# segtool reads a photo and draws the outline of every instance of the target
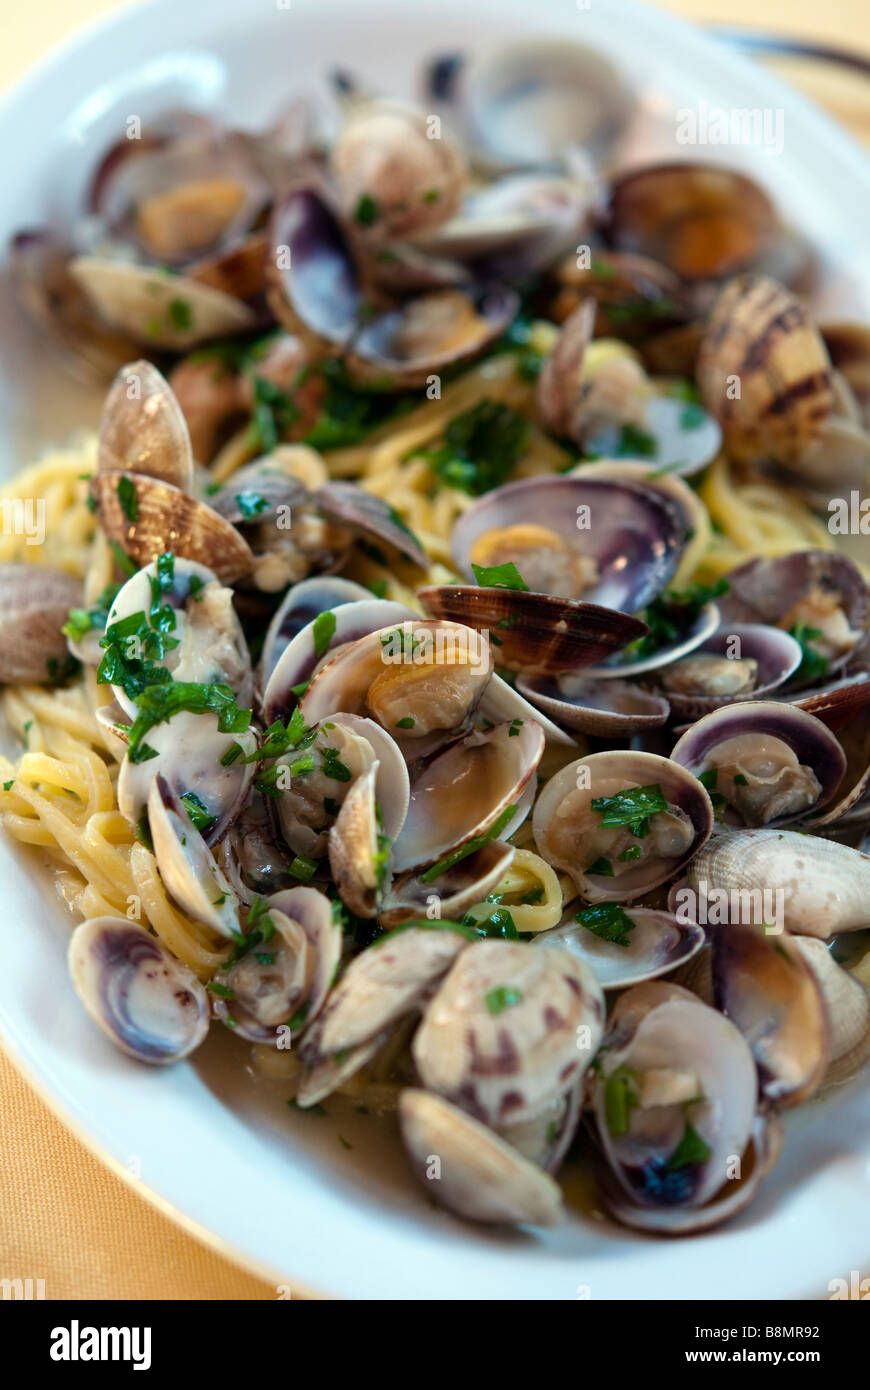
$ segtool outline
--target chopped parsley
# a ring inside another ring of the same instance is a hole
[[[624,1067],[619,1067],[605,1080],[605,1116],[608,1130],[613,1137],[620,1137],[628,1133],[630,1110],[636,1105],[638,1100],[633,1072]]]
[[[601,939],[626,948],[631,944],[630,935],[636,924],[617,903],[604,903],[579,910],[574,917],[578,923]]]
[[[482,587],[495,587],[518,591],[529,591],[529,587],[522,578],[513,562],[507,562],[494,566],[471,565],[478,585]]]
[[[469,410],[453,418],[446,427],[443,445],[434,449],[413,451],[416,457],[423,457],[432,471],[445,483],[475,496],[479,496],[504,483],[513,472],[527,448],[530,431],[529,421],[508,405],[485,398]]]
[[[312,626],[312,638],[316,659],[322,657],[329,647],[336,629],[336,616],[334,611],[328,610],[319,614],[314,620]]]
[[[267,378],[254,373],[251,377],[254,401],[253,409],[247,440],[251,447],[260,449],[264,454],[275,451],[281,437],[300,416],[300,411],[289,395]]]
[[[370,227],[377,221],[380,215],[379,205],[371,195],[365,193],[360,196],[354,215],[356,221],[360,226]]]
[[[599,876],[614,877],[614,872],[611,861],[605,857],[601,856],[584,870],[584,874],[594,874]]]
[[[645,838],[649,833],[649,821],[652,816],[668,809],[668,803],[658,783],[643,787],[628,788],[609,797],[592,798],[591,809],[602,816],[600,824],[604,828],[627,827],[636,838]]]
[[[521,991],[511,986],[498,986],[487,992],[484,997],[487,1009],[491,1015],[496,1016],[506,1009],[522,1002],[523,996]]]
[[[122,476],[117,485],[117,494],[120,505],[125,516],[129,522],[134,522],[138,519],[139,509],[138,498],[135,485],[130,477]]]
[[[666,1169],[672,1171],[688,1166],[704,1162],[708,1159],[712,1151],[710,1147],[697,1132],[687,1118],[683,1135],[676,1149],[667,1162]]]
[[[216,823],[217,817],[211,814],[206,806],[196,793],[190,791],[183,794],[180,799],[186,810],[189,818],[195,828],[201,832],[206,831]]]
[[[269,509],[269,502],[261,495],[253,491],[247,490],[235,495],[235,500],[242,515],[243,520],[248,521],[254,520],[265,511]]]
[[[814,682],[825,676],[829,667],[829,661],[810,644],[824,636],[821,630],[799,623],[789,629],[789,633],[800,645],[802,652],[802,660],[792,679],[808,682]]]
[[[487,832],[471,838],[426,870],[421,876],[422,882],[429,883],[455,865],[481,848],[489,842],[498,838],[510,822],[517,811],[517,805],[513,804],[504,809]]]

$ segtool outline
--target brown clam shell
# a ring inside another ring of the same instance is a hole
[[[193,457],[189,430],[178,401],[170,385],[153,364],[143,359],[127,363],[119,369],[106,396],[100,421],[98,463],[99,471],[124,470],[143,474],[189,491],[193,483]]]
[[[748,268],[771,245],[778,231],[778,219],[769,198],[755,182],[732,170],[712,165],[681,162],[655,165],[622,175],[612,187],[608,224],[610,243],[619,250],[649,256],[689,281],[725,278]]]
[[[766,457],[784,463],[794,462],[813,442],[833,410],[834,398],[830,360],[823,339],[798,300],[780,284],[763,276],[743,276],[730,282],[715,302],[698,356],[697,379],[705,407],[720,421],[732,457],[749,463]]]
[[[627,614],[597,605],[533,592],[461,585],[422,587],[417,593],[427,611],[437,618],[461,622],[479,630],[490,629],[497,663],[517,671],[532,670],[549,675],[599,663],[646,633],[646,624]]]
[[[172,486],[142,474],[112,470],[94,475],[90,487],[98,520],[108,538],[117,542],[139,567],[143,567],[160,555],[171,552],[208,566],[224,584],[232,584],[249,572],[253,564],[253,554],[239,531],[210,507]],[[123,508],[118,489],[123,479],[128,479],[135,492],[135,507]],[[134,519],[127,511],[135,511]]]
[[[50,678],[49,662],[56,662],[60,668],[68,656],[67,643],[61,629],[68,617],[70,608],[81,603],[81,583],[65,572],[39,565],[23,564],[0,565],[0,683],[44,682]]]

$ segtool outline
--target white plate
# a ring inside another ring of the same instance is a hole
[[[395,1143],[372,1140],[372,1123],[354,1114],[339,1130],[330,1119],[300,1114],[245,1074],[245,1049],[218,1029],[193,1064],[163,1072],[139,1067],[114,1051],[82,1012],[66,978],[65,948],[70,926],[37,864],[1,844],[3,903],[0,1021],[5,1044],[59,1115],[118,1170],[139,1175],[150,1197],[208,1239],[280,1283],[354,1299],[768,1298],[826,1296],[828,1282],[870,1265],[865,1214],[870,1193],[870,1085],[859,1082],[791,1117],[785,1156],[750,1210],[729,1227],[690,1241],[646,1240],[579,1213],[552,1234],[494,1234],[461,1225],[429,1207],[409,1177]],[[4,198],[0,234],[72,207],[88,167],[119,114],[146,117],[180,101],[218,106],[246,125],[263,121],[278,104],[290,83],[336,65],[362,73],[391,92],[411,92],[424,53],[477,46],[520,33],[567,34],[608,49],[643,88],[648,119],[643,138],[665,154],[694,153],[668,144],[675,108],[696,105],[783,110],[785,143],[781,157],[746,148],[705,147],[696,152],[753,169],[829,260],[840,304],[862,313],[870,297],[870,166],[849,139],[783,85],[672,18],[623,0],[594,0],[590,8],[539,0],[439,0],[436,7],[409,6],[406,0],[293,0],[291,9],[218,0],[199,5],[159,0],[105,22],[55,55],[10,95],[0,111]],[[31,458],[34,449],[95,421],[98,402],[60,376],[9,303],[5,288],[0,303],[0,359],[5,369],[0,415],[7,472]]]

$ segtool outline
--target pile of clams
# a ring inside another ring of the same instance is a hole
[[[728,572],[704,569],[714,532],[703,498],[708,469],[719,461],[816,511],[870,475],[868,330],[812,318],[815,259],[757,184],[723,166],[681,162],[626,168],[620,154],[637,111],[624,77],[583,45],[542,43],[432,61],[422,106],[393,102],[343,74],[325,101],[295,101],[268,132],[251,136],[181,111],[103,153],[80,225],[20,232],[11,255],[21,300],[70,355],[110,380],[86,500],[116,580],[99,599],[70,574],[24,563],[1,568],[0,682],[86,680],[107,758],[117,764],[117,803],[168,897],[211,951],[208,971],[176,957],[147,925],[107,915],[80,923],[69,946],[72,984],[95,1023],[131,1058],[161,1066],[191,1056],[215,1021],[262,1055],[284,1052],[297,1108],[379,1096],[428,1195],[469,1221],[550,1227],[566,1216],[556,1172],[569,1155],[593,1166],[603,1207],[624,1226],[672,1235],[702,1231],[742,1212],[777,1161],[789,1109],[853,1078],[870,1055],[870,723],[867,556],[843,546],[751,555]],[[346,446],[381,442],[415,410],[411,462],[426,469],[425,497],[456,500],[447,566],[435,564],[402,515],[341,464]],[[483,383],[512,381],[519,408],[500,395],[428,434],[420,410],[475,361]]]

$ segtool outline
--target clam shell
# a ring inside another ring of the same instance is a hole
[[[186,1057],[205,1040],[209,1025],[209,1008],[205,989],[190,970],[170,955],[155,937],[141,926],[125,918],[101,917],[82,922],[71,935],[68,958],[73,988],[92,1019],[117,1047],[138,1061],[165,1066]]]
[[[514,847],[499,840],[488,842],[440,875],[435,883],[425,881],[419,872],[408,872],[395,879],[388,892],[379,916],[379,925],[389,930],[408,921],[427,918],[434,898],[437,898],[438,916],[445,921],[460,921],[470,907],[485,900],[505,877],[515,855]]]
[[[412,926],[389,933],[353,959],[331,991],[315,1027],[308,1031],[300,1047],[300,1057],[309,1065],[326,1057],[364,1044],[417,1009],[425,994],[446,974],[457,958],[469,945],[468,937],[434,922],[431,927]]]
[[[837,963],[829,947],[819,939],[807,937],[794,937],[793,944],[819,987],[824,1003],[828,1028],[827,1067],[824,1079],[824,1085],[839,1084],[850,1078],[870,1060],[870,992],[862,982]]]
[[[763,902],[763,894],[781,892],[782,924],[789,933],[829,939],[839,933],[870,927],[870,855],[821,837],[776,829],[745,829],[714,836],[689,866],[687,873],[689,885],[697,894],[702,885],[708,896],[713,889],[757,894],[756,902]]]
[[[158,774],[152,784],[148,799],[148,819],[158,870],[168,893],[193,919],[210,927],[220,936],[233,940],[239,933],[238,902],[231,886],[216,863],[203,838],[193,825],[182,803],[164,778]]]
[[[249,546],[236,529],[209,507],[171,485],[140,474],[112,470],[95,474],[89,483],[100,525],[110,540],[116,541],[138,566],[145,566],[161,555],[171,552],[208,566],[224,584],[233,584],[248,573],[253,565],[253,556]],[[135,492],[135,519],[131,520],[119,496],[119,486],[126,478]]]
[[[603,477],[558,475],[514,481],[490,492],[476,502],[459,518],[453,530],[452,551],[457,570],[471,580],[475,577],[469,560],[475,541],[487,531],[527,522],[531,516],[539,526],[549,528],[572,548],[596,561],[599,579],[582,592],[583,601],[628,613],[643,607],[669,583],[678,567],[686,527],[677,509],[657,489],[622,480],[617,482]]]
[[[190,493],[194,483],[194,462],[189,431],[178,402],[168,382],[150,362],[140,358],[121,367],[110,387],[104,403],[99,430],[98,466],[101,471],[125,471],[145,474]]]
[[[212,982],[214,986],[231,991],[231,999],[218,995],[213,1006],[214,1016],[227,1024],[236,1035],[256,1044],[278,1046],[288,1019],[295,1016],[304,1005],[309,979],[313,971],[312,953],[307,935],[298,921],[286,915],[271,903],[269,914],[272,930],[269,945],[270,962],[260,961],[255,953],[248,952],[228,970],[219,972]]]
[[[637,898],[679,873],[709,838],[713,825],[713,808],[706,791],[700,783],[671,760],[651,753],[617,750],[589,755],[567,765],[548,780],[539,793],[533,814],[533,831],[538,851],[546,860],[569,874],[586,902],[621,901]],[[588,874],[576,863],[556,863],[548,849],[547,835],[564,797],[576,790],[583,798],[583,808],[598,795],[595,782],[614,777],[637,786],[659,785],[665,798],[689,815],[695,833],[687,853],[680,858],[657,861],[651,859],[623,872],[618,878]],[[582,770],[588,786],[578,788],[578,774]]]
[[[606,1170],[599,1169],[599,1184],[604,1202],[611,1214],[625,1226],[650,1234],[675,1236],[696,1234],[723,1224],[746,1209],[754,1199],[762,1183],[779,1158],[784,1140],[784,1126],[774,1113],[756,1116],[748,1144],[741,1158],[742,1175],[739,1180],[726,1183],[713,1198],[701,1207],[683,1208],[672,1207],[650,1208],[637,1206],[632,1203]]]
[[[834,795],[845,771],[846,761],[841,745],[830,731],[821,721],[792,705],[774,701],[750,700],[717,709],[705,715],[690,727],[675,744],[671,754],[673,760],[697,776],[705,770],[717,745],[742,734],[768,734],[782,741],[793,751],[801,765],[809,766],[822,786],[813,806],[786,816],[773,818],[767,825],[776,825],[800,818],[828,803]]]
[[[300,700],[293,690],[311,680],[316,669],[331,652],[336,654],[374,632],[390,630],[387,625],[417,620],[419,615],[401,603],[375,599],[367,595],[364,599],[327,605],[335,614],[335,627],[324,646],[315,639],[314,618],[309,617],[304,625],[293,635],[273,667],[263,693],[264,718],[267,725],[277,718],[285,718]],[[337,709],[358,712],[356,704],[352,704],[350,692],[342,683],[348,674],[344,665],[322,681],[315,693],[304,692],[308,723],[317,722]],[[327,584],[326,597],[336,597],[335,584],[343,585],[349,581],[331,580],[303,581],[319,587],[312,592],[323,594],[323,584]],[[301,592],[301,585],[294,588],[291,593]],[[305,602],[312,590],[306,590]]]
[[[428,556],[415,536],[402,522],[395,510],[381,499],[353,484],[339,481],[332,481],[317,489],[313,497],[314,505],[332,521],[376,543],[385,543],[397,550],[406,559],[422,568],[427,568],[430,562]]]
[[[597,980],[585,962],[563,950],[531,950],[525,943],[488,940],[473,942],[461,952],[428,1007],[412,1042],[412,1053],[422,1084],[488,1124],[502,1126],[532,1119],[580,1079],[598,1049],[604,1016],[604,998]]]
[[[758,184],[736,171],[712,164],[680,162],[650,165],[623,175],[612,185],[608,218],[609,240],[620,251],[647,256],[674,271],[685,281],[704,281],[732,276],[753,264],[771,245],[778,229],[778,220],[772,204]]]
[[[416,1172],[431,1197],[464,1218],[481,1222],[520,1224],[548,1227],[558,1225],[562,1218],[562,1197],[558,1184],[495,1133],[441,1097],[422,1090],[406,1088],[399,1098],[399,1120],[402,1136]],[[439,1158],[438,1181],[429,1181],[433,1154]]]
[[[823,340],[797,299],[786,289],[764,276],[745,276],[731,281],[716,300],[699,353],[697,380],[705,406],[722,424],[727,450],[738,460],[752,462],[767,457],[789,464],[797,460],[817,436],[833,407],[830,361]],[[735,380],[740,383],[739,395],[732,387]]]
[[[735,1023],[749,1044],[759,1070],[761,1093],[766,1099],[783,1107],[801,1104],[819,1089],[828,1065],[828,1021],[822,993],[791,938],[785,933],[769,933],[757,924],[746,925],[737,920],[712,930],[712,978],[716,1005]]]
[[[43,683],[50,678],[53,662],[60,671],[68,657],[67,642],[62,630],[71,609],[82,602],[81,582],[65,572],[31,564],[0,565],[0,684]]]
[[[371,596],[370,591],[353,581],[333,576],[326,576],[304,580],[290,587],[271,620],[264,642],[260,663],[260,676],[264,689],[280,658],[293,638],[321,613],[358,600],[368,600]]]
[[[670,709],[667,699],[624,681],[594,681],[573,675],[563,674],[549,679],[533,675],[517,679],[517,689],[537,708],[565,727],[597,737],[608,738],[627,738],[639,732],[663,726],[667,721]]]
[[[621,73],[597,50],[583,44],[544,38],[532,41],[508,42],[486,50],[455,67],[450,95],[477,162],[489,170],[558,167],[574,148],[581,147],[603,157],[621,131],[633,108],[634,98]]]
[[[605,663],[587,668],[583,675],[598,680],[631,680],[658,669],[694,652],[716,631],[720,624],[720,611],[715,603],[709,602],[704,605],[674,642],[660,646],[648,656],[632,658],[630,653],[618,654]]]
[[[719,696],[667,691],[667,697],[676,718],[697,718],[721,706],[758,700],[780,687],[797,671],[802,659],[802,649],[796,640],[779,629],[759,624],[732,624],[721,628],[693,651],[692,656],[704,653],[725,656],[731,655],[733,639],[738,639],[740,658],[757,661],[756,685],[750,691]],[[660,679],[666,672],[666,668],[659,668]]]
[[[185,351],[209,340],[246,331],[256,326],[257,318],[249,307],[227,294],[184,276],[168,275],[162,269],[83,255],[70,262],[69,272],[103,320],[149,347]]]
[[[668,974],[684,965],[703,948],[706,938],[703,929],[695,924],[682,924],[672,913],[645,908],[631,908],[626,911],[633,925],[628,946],[622,946],[600,937],[577,921],[573,905],[558,926],[535,937],[533,945],[557,946],[577,955],[590,966],[605,991],[626,988]]]
[[[734,1023],[678,986],[653,980],[621,994],[610,1018],[602,1052],[602,1065],[594,1080],[594,1112],[603,1162],[616,1191],[621,1191],[621,1205],[646,1211],[695,1211],[704,1207],[720,1190],[733,1158],[744,1154],[753,1128],[757,1087],[756,1070],[749,1048]],[[611,1132],[607,1101],[609,1079],[622,1067],[634,1075],[686,1073],[692,1093],[684,1099],[700,1098],[690,1113],[691,1122],[707,1145],[706,1155],[683,1166],[668,1185],[668,1161],[684,1134],[686,1106],[660,1101],[650,1107],[655,1119],[644,1127],[645,1110],[641,1104],[629,1110],[629,1127],[624,1134]]]
[[[393,848],[393,866],[397,873],[430,865],[489,832],[512,805],[516,809],[513,817],[500,831],[501,838],[507,838],[522,821],[517,817],[530,809],[522,797],[533,778],[544,749],[544,733],[536,722],[528,721],[518,728],[512,724],[497,725],[483,732],[476,731],[432,760],[413,780],[407,817]],[[439,876],[431,878],[432,892],[439,892]]]
[[[423,587],[417,594],[428,612],[443,620],[452,620],[489,633],[499,662],[510,669],[554,673],[593,665],[645,634],[647,625],[627,614],[597,605],[533,592],[457,585]]]

